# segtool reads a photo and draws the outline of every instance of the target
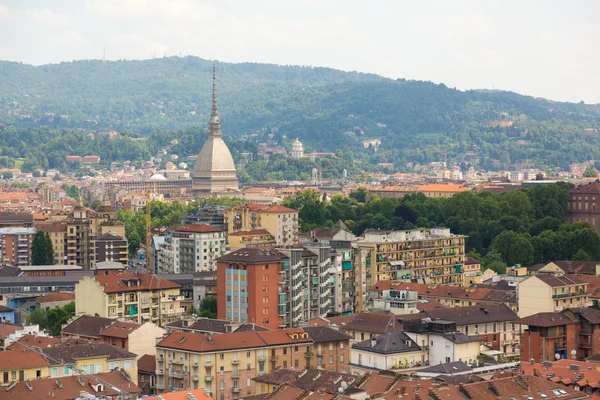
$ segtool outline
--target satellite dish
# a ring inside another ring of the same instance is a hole
[[[345,390],[346,389],[348,388],[348,384],[344,381],[342,381],[341,384],[341,389]]]
[[[558,360],[560,360],[561,359],[561,355],[558,353],[555,354],[555,359]]]
[[[576,352],[577,354],[576,350],[572,350],[571,353],[572,356],[576,356]]]

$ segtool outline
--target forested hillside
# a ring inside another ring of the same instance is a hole
[[[410,161],[420,163],[447,159],[489,169],[510,168],[516,163],[527,163],[532,166],[565,168],[572,162],[600,159],[600,106],[553,102],[501,91],[460,91],[428,82],[386,79],[375,75],[337,71],[332,69],[245,63],[239,64],[217,63],[220,110],[225,134],[234,139],[244,134],[259,133],[249,146],[273,133],[276,143],[287,145],[297,136],[309,150],[341,151],[366,163],[391,162],[402,165]],[[149,141],[125,144],[126,138],[112,145],[117,150],[108,157],[116,161],[132,157],[124,155],[135,151],[142,158],[162,144],[164,137],[187,137],[193,144],[183,148],[183,153],[198,148],[204,140],[202,133],[210,110],[211,61],[194,57],[154,59],[156,60],[106,62],[94,60],[35,67],[16,63],[0,62],[0,125],[0,144],[4,156],[29,158],[32,152],[63,154],[72,150],[74,135],[86,134],[80,130],[114,129],[130,137],[147,136]],[[363,149],[359,141],[367,138],[379,138],[384,143],[378,152]],[[6,138],[14,133],[33,140]]]

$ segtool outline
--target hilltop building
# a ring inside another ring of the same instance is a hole
[[[200,197],[214,197],[225,194],[236,194],[239,190],[238,180],[236,174],[236,170],[232,156],[227,146],[222,138],[221,125],[217,105],[216,72],[213,67],[213,82],[212,105],[211,117],[208,123],[209,128],[208,137],[198,156],[194,172],[194,177],[192,181],[192,190]]]
[[[298,159],[303,158],[304,156],[303,144],[296,137],[296,140],[292,143],[291,158]]]

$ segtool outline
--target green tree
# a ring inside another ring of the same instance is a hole
[[[213,318],[213,319],[217,318],[217,300],[216,296],[208,296],[201,300],[200,307],[199,311],[200,311],[199,315],[202,317]]]
[[[27,324],[36,324],[40,326],[40,329],[45,330],[52,336],[56,336],[60,335],[62,326],[75,314],[75,303],[71,302],[65,306],[48,310],[42,309],[38,309],[34,311],[26,318]]]
[[[492,261],[488,266],[488,268],[492,270],[498,274],[506,274],[507,264],[501,261]]]
[[[583,174],[583,177],[590,178],[597,177],[599,176],[597,170],[595,169],[589,168],[585,170]]]
[[[48,233],[38,231],[34,237],[32,244],[31,254],[31,261],[32,265],[54,265],[54,255],[52,243],[51,239]]]
[[[360,187],[350,192],[350,197],[361,203],[366,203],[368,199],[369,195],[368,189],[364,187]]]
[[[580,249],[573,255],[572,259],[574,260],[581,261],[591,261],[591,257],[589,255],[585,250],[581,249]]]

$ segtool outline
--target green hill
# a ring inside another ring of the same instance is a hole
[[[399,166],[410,161],[420,163],[447,159],[489,169],[510,167],[515,163],[566,168],[569,163],[600,158],[600,106],[553,102],[501,91],[460,91],[428,82],[386,79],[375,75],[318,68],[247,63],[236,64],[216,63],[219,83],[219,102],[224,132],[233,138],[252,133],[262,135],[273,133],[276,140],[287,145],[297,136],[309,150],[342,151],[365,163],[394,162]],[[11,157],[58,157],[70,152],[98,151],[117,161],[136,154],[142,158],[163,144],[167,137],[188,137],[189,144],[181,152],[195,151],[204,139],[198,131],[204,128],[210,109],[211,70],[213,62],[194,57],[172,57],[142,61],[82,61],[37,67],[0,61],[0,143],[2,154]],[[128,136],[149,135],[149,141],[130,143],[131,139],[123,138],[110,145],[100,140],[88,150],[73,142],[85,136],[80,130],[114,129]],[[378,152],[363,149],[359,141],[367,138],[380,138],[383,144]],[[111,152],[101,150],[108,145]]]

